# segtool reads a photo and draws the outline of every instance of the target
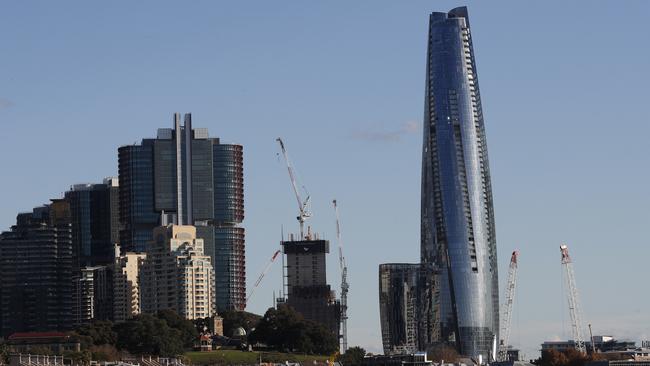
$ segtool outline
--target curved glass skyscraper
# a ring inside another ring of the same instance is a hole
[[[435,12],[430,15],[425,102],[422,183],[421,242],[421,262],[432,267],[437,277],[429,282],[431,296],[426,307],[431,323],[429,341],[444,342],[454,345],[461,354],[474,357],[481,355],[486,359],[491,351],[494,338],[498,336],[498,281],[494,216],[486,141],[476,68],[467,9],[461,6],[446,13]]]

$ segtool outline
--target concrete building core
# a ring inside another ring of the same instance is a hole
[[[329,251],[329,241],[317,239],[313,240],[309,237],[304,240],[291,240],[282,242],[283,252],[286,256],[287,304],[303,315],[305,319],[314,321],[323,325],[338,337],[340,333],[340,303],[335,298],[335,294],[327,283],[326,272],[326,255]]]

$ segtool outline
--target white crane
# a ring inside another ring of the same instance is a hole
[[[582,331],[583,331],[581,317],[581,313],[578,299],[578,295],[572,260],[569,254],[568,248],[565,244],[560,246],[561,254],[561,262],[564,268],[565,274],[565,279],[567,286],[569,311],[572,324],[572,332],[576,350],[584,354],[586,350],[584,339]]]
[[[280,253],[281,252],[280,250],[276,250],[276,252],[275,252],[266,266],[254,284],[251,290],[246,299],[246,303],[247,305],[254,292],[257,288],[266,274],[269,270],[277,257]]]
[[[294,170],[290,161],[283,142],[279,136],[276,140],[279,144],[281,148],[282,153],[286,163],[289,175],[293,190],[297,200],[299,209],[299,215],[297,216],[300,226],[300,240],[304,240],[304,223],[307,219],[311,217],[311,213],[308,208],[309,204],[310,197],[307,191],[307,196],[305,200],[302,200],[300,193],[297,186],[295,174]],[[305,186],[301,187],[306,191]]]
[[[502,305],[501,312],[500,338],[498,352],[498,361],[507,361],[507,353],[511,327],[512,313],[515,296],[516,284],[517,280],[518,260],[519,251],[514,250],[512,254],[510,262],[507,280],[505,299],[505,303]]]
[[[341,273],[341,308],[340,312],[341,318],[341,331],[342,335],[340,353],[343,354],[347,351],[348,346],[347,337],[347,296],[349,289],[349,285],[347,281],[347,265],[345,261],[345,257],[343,256],[342,243],[340,231],[340,217],[337,202],[334,198],[333,203],[336,216],[336,230],[339,258],[339,262]]]

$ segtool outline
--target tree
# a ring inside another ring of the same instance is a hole
[[[184,348],[192,348],[195,342],[198,337],[198,333],[195,327],[193,322],[184,318],[174,311],[170,309],[165,309],[157,312],[156,316],[157,318],[165,321],[169,327],[180,330]]]
[[[448,345],[444,344],[437,344],[427,350],[427,355],[428,359],[434,361],[432,362],[440,363],[441,361],[445,361],[445,363],[455,363],[458,359],[459,355],[456,349]]]
[[[97,320],[91,323],[83,325],[75,329],[75,333],[80,336],[90,337],[92,345],[115,345],[117,342],[117,334],[113,328],[113,322]],[[83,340],[82,345],[83,347]]]
[[[142,314],[124,322],[116,325],[115,330],[117,334],[117,345],[118,349],[124,349],[134,354],[146,354],[170,357],[183,353],[184,349],[184,343],[182,331],[170,327],[166,321],[147,314]]]
[[[344,354],[340,355],[337,359],[343,366],[361,365],[366,354],[366,350],[360,347],[356,346],[354,347],[350,347]]]
[[[251,313],[243,311],[228,310],[220,313],[220,315],[223,319],[223,327],[224,335],[228,337],[232,337],[234,330],[241,327],[245,330],[247,334],[250,334],[251,330],[255,328],[261,319],[262,317],[256,314]]]
[[[119,361],[121,358],[121,353],[117,350],[115,346],[107,344],[102,345],[97,345],[90,347],[89,351],[90,351],[92,356],[92,360],[101,361]]]
[[[314,322],[305,320],[302,316],[290,307],[283,306],[277,309],[269,308],[255,329],[249,336],[249,343],[263,343],[270,347],[280,351],[299,352],[313,354],[330,354],[335,352],[338,348],[338,337],[321,325]]]

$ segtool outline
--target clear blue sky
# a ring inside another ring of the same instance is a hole
[[[252,284],[279,243],[281,224],[296,231],[296,208],[283,164],[278,159],[275,137],[282,136],[298,170],[313,197],[313,228],[334,240],[334,217],[330,199],[339,199],[345,248],[350,268],[350,343],[378,352],[381,347],[377,293],[377,265],[384,262],[416,262],[419,258],[421,132],[428,14],[465,4],[451,1],[321,1],[157,2],[15,1],[0,4],[0,105],[2,185],[0,191],[0,227],[7,229],[18,213],[60,195],[73,183],[100,181],[103,177],[117,174],[116,147],[155,135],[157,127],[170,127],[173,112],[193,112],[195,126],[209,128],[211,134],[245,146],[246,215],[248,284]],[[512,341],[533,358],[542,340],[569,337],[569,321],[561,278],[559,245],[565,241],[573,252],[585,321],[593,323],[594,332],[633,340],[650,339],[648,276],[650,208],[648,156],[648,95],[650,55],[648,48],[650,1],[490,2],[469,3],[487,131],[494,192],[501,281],[503,285],[510,251],[521,249],[518,297],[515,306]],[[275,265],[247,309],[261,314],[271,303],[273,289],[280,289],[280,265]],[[339,277],[335,255],[329,255],[329,281],[338,289]]]

